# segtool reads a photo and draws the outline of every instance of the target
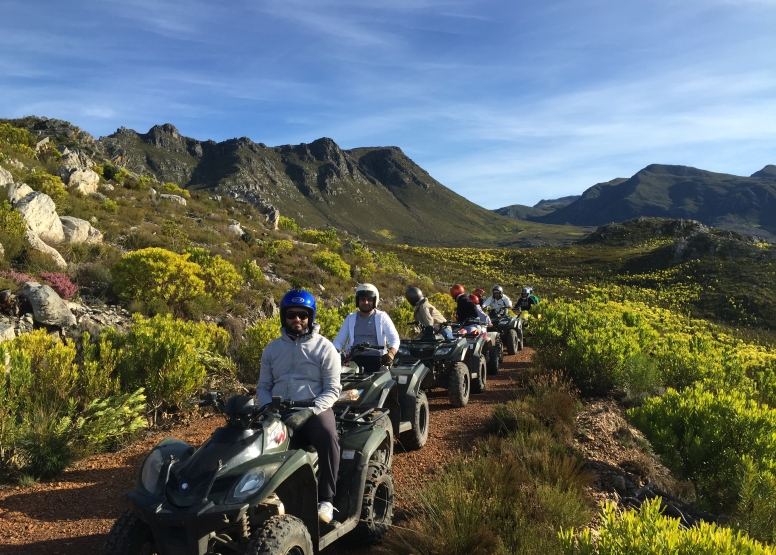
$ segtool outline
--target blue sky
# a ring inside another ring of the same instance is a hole
[[[45,116],[68,120],[98,137],[124,126],[145,133],[153,124],[172,123],[186,136],[217,141],[244,136],[271,146],[331,137],[343,148],[396,145],[450,189],[489,209],[580,193],[597,182],[629,176],[650,163],[680,164],[746,176],[776,161],[776,0],[621,0],[567,1],[305,0],[257,1],[71,0],[67,2],[0,0],[0,117]]]

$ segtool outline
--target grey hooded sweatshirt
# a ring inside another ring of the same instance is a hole
[[[328,409],[338,400],[341,390],[340,378],[341,368],[341,358],[330,341],[318,333],[319,326],[315,322],[312,332],[294,339],[287,335],[285,329],[281,329],[281,336],[268,344],[262,354],[260,374],[257,386],[257,399],[260,406],[271,402],[273,396],[278,396],[295,401],[315,401],[314,413],[319,414]]]

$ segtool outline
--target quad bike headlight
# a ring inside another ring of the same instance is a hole
[[[356,401],[361,397],[359,396],[363,393],[363,389],[351,389],[342,392],[339,397],[337,401]]]
[[[244,474],[231,491],[225,503],[238,503],[243,501],[259,491],[275,473],[282,463],[282,461],[259,468],[256,468]]]
[[[163,464],[163,458],[160,449],[155,449],[146,457],[141,470],[141,482],[144,488],[150,493],[155,493],[158,485],[159,478]]]
[[[409,350],[408,349],[404,347],[400,347],[397,351],[397,354],[402,355],[408,356],[411,354]]]
[[[452,351],[453,347],[445,347],[437,350],[435,354],[441,356],[449,354]]]

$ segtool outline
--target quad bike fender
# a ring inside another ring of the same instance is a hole
[[[187,443],[170,437],[162,439],[147,455],[148,457],[153,451],[158,450],[162,456],[162,460],[166,461],[173,457],[178,465],[184,462],[194,453],[196,449]],[[136,478],[136,491],[143,491],[145,489],[142,485],[142,479],[141,472],[144,465],[140,464]]]
[[[498,332],[488,332],[487,335],[488,339],[487,344],[488,348],[497,346],[497,339],[499,335]]]
[[[415,412],[416,398],[426,377],[432,370],[420,362],[413,367],[395,368],[396,372],[394,376],[398,384],[398,400],[401,407],[401,416],[400,420],[411,420]]]

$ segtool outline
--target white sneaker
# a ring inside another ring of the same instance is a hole
[[[326,501],[318,503],[318,514],[319,520],[323,522],[328,524],[333,518],[334,506],[329,502]]]

